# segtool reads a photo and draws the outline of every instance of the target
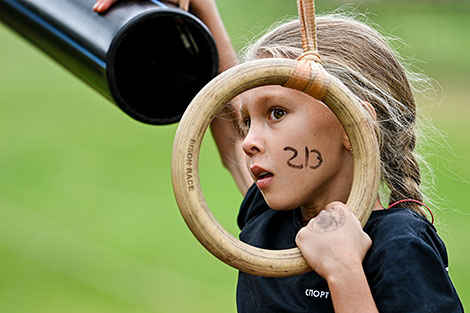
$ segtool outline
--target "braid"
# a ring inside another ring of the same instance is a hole
[[[415,137],[414,133],[410,139],[410,134],[400,134],[397,138],[392,139],[394,144],[398,145],[394,152],[400,151],[399,156],[385,151],[381,157],[385,166],[382,172],[385,174],[383,178],[390,190],[389,205],[403,199],[413,199],[423,202],[423,195],[420,188],[421,180],[419,165],[414,154],[414,147]],[[424,216],[425,214],[424,210],[420,204],[410,202],[406,204]],[[401,143],[402,147],[399,146]]]

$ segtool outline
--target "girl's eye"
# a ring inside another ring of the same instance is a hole
[[[240,120],[238,125],[239,125],[238,129],[239,131],[239,135],[242,137],[240,138],[244,138],[247,136],[249,129],[251,125],[251,120],[250,118],[246,118],[242,120]]]
[[[251,125],[251,119],[249,118],[245,118],[243,121],[244,126],[249,129]]]
[[[271,119],[275,120],[279,120],[280,119],[284,116],[285,116],[287,112],[285,110],[277,108],[273,109],[272,108],[270,115]]]

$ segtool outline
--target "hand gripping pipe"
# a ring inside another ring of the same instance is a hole
[[[217,74],[218,66],[218,57],[214,40],[206,26],[190,13],[174,7],[170,7],[156,0],[138,0],[118,1],[106,14],[97,14],[91,10],[96,0],[0,0],[0,20],[34,44],[107,98],[114,102],[131,117],[142,122],[152,124],[167,124],[177,122],[192,99],[203,86]]]

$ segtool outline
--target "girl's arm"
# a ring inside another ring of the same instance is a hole
[[[241,145],[241,141],[237,130],[233,121],[233,116],[230,112],[230,108],[226,106],[211,123],[211,131],[219,151],[223,164],[231,173],[241,193],[245,195],[248,189],[253,183],[252,179],[245,164],[244,155]],[[190,3],[192,12],[202,20],[208,27],[212,33],[216,42],[219,56],[219,72],[222,72],[232,67],[238,63],[237,57],[216,6],[214,0],[192,0]],[[236,99],[232,104],[238,110]]]
[[[370,238],[362,229],[360,222],[343,203],[334,202],[329,205],[314,218],[310,220],[306,227],[302,228],[297,235],[296,242],[309,266],[327,281],[336,313],[378,313],[372,294],[362,266],[362,262],[372,243]]]
[[[231,173],[240,191],[244,196],[253,182],[245,165],[243,152],[241,148],[241,142],[239,139],[238,132],[233,122],[233,117],[230,113],[229,108],[225,107],[211,123],[211,131],[219,151],[223,164]],[[232,67],[238,63],[236,54],[222,21],[214,0],[190,0],[190,11],[203,21],[210,30],[215,40],[217,46],[219,57],[219,72],[222,72]],[[92,10],[101,13],[107,10],[116,0],[98,0]],[[178,0],[169,0],[170,3],[177,4]]]

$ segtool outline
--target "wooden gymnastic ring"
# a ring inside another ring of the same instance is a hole
[[[175,137],[172,161],[172,179],[175,196],[182,215],[189,228],[204,247],[225,263],[247,273],[269,277],[281,277],[304,273],[311,270],[297,248],[282,250],[270,250],[257,248],[240,241],[227,232],[215,219],[209,209],[202,193],[199,179],[198,162],[202,139],[212,119],[229,100],[245,91],[259,86],[272,85],[283,85],[291,75],[297,64],[296,60],[271,58],[252,61],[237,66],[226,71],[215,78],[200,91],[187,108],[181,120]],[[347,203],[364,226],[376,200],[380,175],[379,168],[379,154],[376,136],[361,105],[340,81],[331,76],[331,81],[326,95],[323,101],[336,115],[348,134],[354,153],[354,176],[351,192]]]

